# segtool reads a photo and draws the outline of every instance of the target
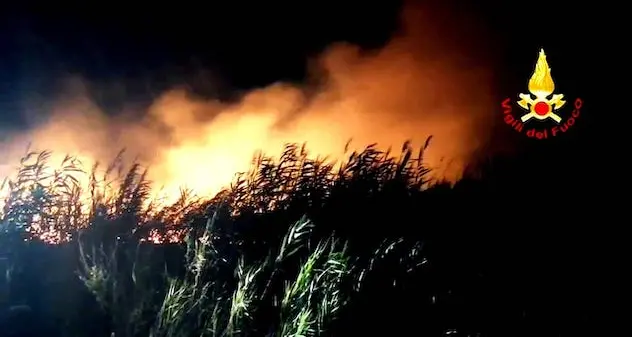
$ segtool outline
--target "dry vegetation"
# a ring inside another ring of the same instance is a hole
[[[349,239],[322,226],[318,228],[309,215],[320,218],[331,199],[360,191],[367,197],[394,188],[404,191],[419,191],[426,182],[421,157],[413,159],[413,150],[406,145],[398,158],[369,147],[362,153],[354,153],[343,167],[336,168],[322,160],[309,159],[304,147],[288,144],[280,160],[260,156],[256,157],[251,171],[238,177],[233,185],[210,200],[192,198],[186,192],[174,205],[162,206],[150,199],[150,186],[140,165],[134,164],[124,173],[120,159],[100,172],[98,164],[89,171],[87,189],[82,186],[83,167],[74,158],[68,156],[57,170],[48,168],[49,152],[27,153],[15,178],[5,180],[4,189],[8,192],[1,215],[3,266],[7,275],[3,283],[2,306],[10,315],[20,306],[30,313],[32,305],[17,284],[30,275],[44,272],[28,262],[44,251],[54,255],[66,253],[60,269],[68,271],[76,266],[78,278],[99,307],[102,335],[127,336],[228,336],[249,335],[306,336],[326,334],[356,293],[361,293],[383,259],[397,250],[402,270],[409,272],[423,264],[419,242],[384,239],[371,252],[351,253]],[[65,326],[58,333],[76,335],[82,328]],[[81,289],[63,289],[67,292],[81,292]],[[81,325],[81,320],[71,324]]]
[[[529,268],[514,252],[526,249],[507,236],[507,244],[494,239],[489,228],[506,230],[506,222],[494,228],[492,214],[507,205],[521,202],[506,193],[516,187],[507,183],[507,166],[498,161],[487,170],[494,173],[483,183],[465,179],[456,186],[426,182],[427,170],[422,164],[423,149],[416,151],[405,144],[400,154],[383,153],[370,146],[360,153],[353,153],[342,167],[329,166],[325,161],[309,159],[305,148],[289,144],[280,160],[256,156],[251,171],[237,178],[232,186],[210,200],[195,198],[186,192],[174,205],[164,206],[152,199],[151,187],[140,164],[124,170],[120,159],[102,170],[97,165],[88,170],[86,187],[82,190],[82,167],[69,156],[52,175],[45,176],[49,152],[27,154],[17,175],[5,181],[6,199],[1,215],[0,256],[0,323],[4,336],[333,336],[410,333],[434,335],[507,331],[521,326],[509,324],[525,310],[518,294],[523,292],[509,272]],[[524,231],[521,238],[533,245]],[[477,219],[489,222],[480,226]],[[531,249],[529,259],[535,259]]]

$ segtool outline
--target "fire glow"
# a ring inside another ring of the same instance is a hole
[[[231,183],[237,173],[247,171],[255,154],[260,151],[271,156],[278,156],[286,143],[305,143],[312,156],[338,161],[346,159],[345,146],[352,139],[348,151],[361,150],[367,145],[377,143],[381,149],[396,147],[411,139],[413,147],[421,147],[428,136],[434,136],[424,159],[434,177],[457,181],[472,158],[488,141],[494,116],[492,72],[487,60],[474,61],[464,56],[481,45],[464,46],[456,36],[472,32],[472,27],[462,27],[464,31],[455,31],[454,21],[464,26],[465,19],[446,20],[446,15],[437,15],[431,9],[408,7],[404,10],[401,30],[380,50],[368,52],[350,44],[336,44],[327,49],[318,58],[311,76],[319,78],[317,88],[278,83],[246,93],[236,104],[195,97],[185,90],[176,89],[165,92],[143,113],[113,115],[104,113],[93,100],[84,80],[76,77],[63,80],[65,92],[42,113],[50,117],[33,125],[28,132],[13,133],[8,142],[0,143],[0,176],[11,175],[28,143],[32,143],[32,149],[53,151],[52,166],[67,154],[75,155],[89,168],[95,161],[107,165],[123,147],[149,168],[148,178],[153,184],[157,197],[162,196],[166,203],[175,201],[184,187],[202,196],[212,196]]]

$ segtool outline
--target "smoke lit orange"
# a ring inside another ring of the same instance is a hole
[[[341,44],[332,46],[319,57],[313,76],[322,76],[318,90],[307,90],[303,87],[279,83],[247,93],[238,103],[231,104],[191,97],[185,90],[167,91],[153,103],[140,121],[105,115],[90,98],[82,79],[68,78],[66,94],[53,103],[49,120],[38,123],[29,132],[13,135],[10,141],[0,145],[5,157],[0,159],[0,176],[12,173],[15,162],[30,141],[33,149],[52,150],[58,159],[68,153],[79,156],[89,169],[93,161],[109,162],[121,148],[126,148],[128,154],[135,155],[150,168],[149,177],[172,200],[178,196],[181,187],[187,187],[202,195],[211,195],[231,183],[236,173],[247,170],[255,153],[260,150],[269,155],[278,155],[284,144],[290,142],[307,143],[308,150],[315,156],[343,159],[345,144],[352,139],[350,150],[360,149],[369,144],[378,143],[382,148],[399,146],[407,140],[412,140],[413,144],[420,147],[429,135],[435,136],[425,159],[430,167],[435,168],[435,175],[453,180],[457,179],[471,156],[487,139],[495,105],[490,93],[489,70],[483,65],[462,64],[460,55],[468,53],[467,47],[443,49],[450,36],[426,34],[428,26],[437,24],[426,12],[414,10],[405,13],[402,31],[379,51],[365,52],[353,45]]]

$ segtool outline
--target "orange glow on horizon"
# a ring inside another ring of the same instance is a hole
[[[435,176],[457,181],[473,155],[487,142],[497,109],[493,98],[490,68],[484,61],[475,66],[462,60],[469,47],[447,46],[451,37],[435,35],[448,20],[437,21],[430,11],[407,7],[401,31],[382,49],[368,53],[350,44],[336,44],[324,51],[316,63],[311,75],[320,79],[318,89],[278,83],[246,93],[236,104],[194,97],[186,90],[176,89],[165,92],[144,112],[140,120],[125,113],[114,116],[104,113],[91,98],[84,79],[74,77],[65,80],[65,93],[53,101],[45,112],[50,118],[38,122],[27,132],[13,134],[8,142],[0,143],[0,176],[11,176],[27,144],[32,143],[33,150],[52,150],[52,167],[67,154],[76,155],[83,163],[87,171],[96,160],[106,166],[123,147],[131,160],[137,156],[138,160],[149,168],[148,178],[168,203],[178,199],[182,187],[190,188],[200,196],[211,196],[231,184],[237,173],[247,171],[258,150],[269,156],[278,156],[286,143],[304,143],[312,157],[327,157],[333,161],[344,160],[350,152],[377,143],[382,150],[391,147],[397,149],[409,139],[414,147],[421,147],[429,135],[434,137],[424,159]],[[351,138],[351,145],[345,155],[345,146]],[[82,185],[87,183],[88,176],[80,179]]]

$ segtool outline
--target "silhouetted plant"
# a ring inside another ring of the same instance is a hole
[[[428,243],[445,242],[453,237],[433,230],[450,224],[431,219],[434,214],[446,214],[444,219],[456,219],[449,213],[442,213],[446,195],[470,197],[470,188],[465,185],[450,186],[430,181],[423,157],[428,142],[417,152],[407,142],[398,155],[379,150],[374,143],[362,151],[351,153],[345,162],[335,163],[323,158],[311,158],[304,145],[288,144],[279,159],[257,154],[250,170],[239,175],[232,185],[211,198],[203,198],[183,190],[180,200],[167,206],[154,199],[145,169],[137,162],[126,166],[121,153],[107,168],[95,163],[87,174],[75,158],[67,157],[57,171],[47,168],[50,152],[28,153],[17,175],[4,185],[7,192],[1,216],[2,267],[9,270],[30,268],[25,252],[33,252],[31,245],[39,240],[60,242],[51,252],[69,247],[73,251],[78,278],[104,317],[103,335],[121,337],[142,336],[169,337],[192,336],[298,336],[343,335],[360,331],[364,319],[392,330],[396,328],[388,314],[406,314],[407,308],[379,309],[392,298],[409,296],[417,302],[415,312],[427,314],[443,290],[432,284],[434,279],[448,280],[449,273],[441,268],[451,255]],[[20,297],[12,292],[10,300],[5,294],[0,303],[5,307],[18,304]],[[449,324],[435,323],[445,330]],[[422,329],[412,322],[411,327]],[[345,326],[353,326],[351,333]]]

